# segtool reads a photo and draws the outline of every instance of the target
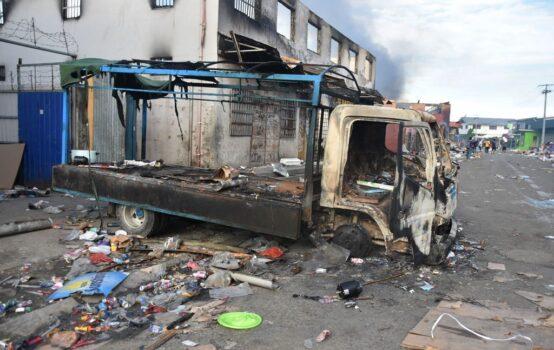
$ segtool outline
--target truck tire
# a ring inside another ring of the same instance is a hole
[[[134,234],[141,235],[145,237],[157,233],[162,230],[166,220],[165,215],[141,208],[124,205],[118,205],[116,211],[117,217],[120,222],[121,228],[130,234]]]
[[[365,229],[358,225],[343,225],[336,229],[332,242],[351,251],[350,257],[361,258],[368,256],[371,250],[371,242],[369,234]]]

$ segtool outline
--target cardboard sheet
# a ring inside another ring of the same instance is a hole
[[[3,169],[0,173],[0,190],[12,189],[20,166],[25,145],[26,144],[0,144],[0,167]]]

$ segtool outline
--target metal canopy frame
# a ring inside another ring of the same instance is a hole
[[[210,68],[218,64],[231,62],[206,62],[206,67],[199,69],[176,69],[158,68],[154,66],[143,66],[139,63],[106,65],[101,67],[101,72],[115,74],[130,74],[177,77],[184,79],[234,79],[239,81],[238,85],[214,83],[186,83],[192,86],[226,89],[237,89],[241,90],[249,87],[242,84],[243,80],[254,80],[259,83],[264,82],[299,84],[312,84],[312,97],[308,100],[294,99],[294,102],[307,102],[313,107],[319,107],[321,102],[321,96],[325,94],[355,103],[359,101],[361,90],[354,75],[347,67],[340,65],[327,65],[305,64],[301,66],[321,68],[322,70],[319,74],[263,73],[252,72],[253,68],[256,69],[276,63],[285,64],[281,62],[247,63],[237,63],[241,66],[255,65],[249,69],[231,70],[233,69]],[[325,82],[333,87],[333,80],[337,78],[352,82],[356,89],[341,88],[349,93],[342,94],[326,87]],[[172,90],[148,90],[110,87],[115,90],[143,92],[155,94],[188,95],[193,95],[193,93],[184,93]],[[203,95],[229,97],[229,94],[223,94],[199,93]],[[291,101],[286,98],[275,98],[274,100]],[[257,89],[256,85],[249,88]],[[342,69],[347,74],[341,74]]]
[[[321,138],[321,125],[319,129],[319,135],[315,135],[319,112],[323,124],[323,110],[330,110],[331,106],[323,106],[320,101],[323,94],[354,103],[359,102],[361,91],[354,74],[347,67],[340,65],[296,64],[302,67],[306,67],[312,70],[320,69],[320,73],[282,73],[254,72],[261,69],[271,70],[272,65],[276,65],[282,69],[288,66],[283,62],[265,62],[261,63],[243,62],[197,62],[204,63],[203,68],[195,69],[176,69],[155,67],[158,62],[151,62],[135,61],[130,63],[120,63],[102,66],[99,70],[103,73],[144,75],[159,76],[176,77],[183,79],[197,80],[198,82],[186,82],[187,85],[192,86],[221,89],[235,89],[241,91],[250,89],[262,91],[261,82],[291,84],[308,87],[311,94],[309,99],[274,97],[263,96],[258,98],[276,101],[290,101],[304,104],[311,109],[307,139],[307,149],[305,165],[305,188],[302,208],[304,219],[308,226],[312,226],[312,207],[314,196],[314,147],[316,136]],[[150,94],[171,95],[174,99],[184,95],[186,99],[194,99],[195,93],[170,90],[145,90],[125,88],[118,88],[111,86],[107,88],[124,92],[145,92]],[[241,95],[220,92],[212,93],[201,92],[196,95],[211,96],[213,102],[226,102],[220,98],[239,97]],[[219,64],[229,64],[238,65],[240,69],[213,68]],[[222,84],[217,79],[225,79],[238,80],[238,84]],[[317,172],[319,177],[319,169],[321,141],[318,139]],[[352,83],[355,89],[340,85],[339,81],[348,81]],[[251,80],[257,81],[257,85],[243,83]],[[213,79],[215,83],[206,80]]]

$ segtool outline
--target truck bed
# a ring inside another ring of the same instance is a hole
[[[248,182],[244,185],[217,191],[220,186],[211,180],[214,170],[179,166],[107,168],[92,167],[90,171],[87,166],[61,165],[53,167],[53,190],[88,197],[93,196],[91,176],[95,183],[100,200],[116,204],[135,206],[161,213],[179,216],[292,239],[299,239],[301,230],[302,212],[303,183],[293,178],[275,178],[247,173]]]

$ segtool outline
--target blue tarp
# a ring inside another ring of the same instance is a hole
[[[74,293],[79,293],[86,295],[102,294],[107,297],[111,291],[124,280],[125,280],[128,274],[123,272],[104,272],[102,273],[90,273],[82,275],[64,284],[65,285],[49,296],[48,300],[54,300],[68,297],[69,296]]]

